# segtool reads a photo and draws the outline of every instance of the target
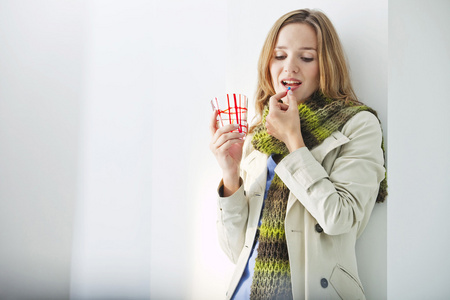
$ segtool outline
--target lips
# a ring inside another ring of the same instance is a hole
[[[281,84],[282,84],[286,87],[291,87],[291,88],[300,86],[303,83],[299,80],[294,78],[287,78],[289,79],[285,79],[281,80]]]
[[[286,78],[281,80],[281,84],[286,88],[286,91],[289,87],[290,88],[292,92],[293,91],[300,87],[302,85],[302,81],[299,80],[295,78]]]

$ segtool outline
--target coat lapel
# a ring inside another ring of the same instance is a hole
[[[267,177],[267,161],[268,155],[267,155],[255,150],[253,150],[243,161],[241,166],[243,170],[248,174],[258,174],[255,179],[255,183],[257,183],[261,191],[264,191],[266,183]]]

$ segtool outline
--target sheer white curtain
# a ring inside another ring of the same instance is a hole
[[[226,25],[226,4],[203,1],[153,1],[92,1],[88,3],[87,31],[80,140],[79,191],[76,205],[72,265],[71,295],[73,299],[111,298],[124,299],[198,299],[213,294],[222,285],[220,267],[214,263],[220,254],[215,237],[215,204],[209,188],[217,183],[219,176],[217,168],[210,168],[215,163],[208,150],[211,107],[209,101],[217,92],[221,92],[225,85]]]

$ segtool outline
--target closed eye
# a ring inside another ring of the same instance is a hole
[[[314,58],[304,57],[300,58],[305,62],[311,62],[315,59]]]
[[[280,60],[282,60],[286,58],[286,56],[275,56],[275,59]]]

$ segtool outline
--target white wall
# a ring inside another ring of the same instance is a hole
[[[152,4],[147,1],[132,1],[125,5],[119,1],[88,1],[85,19],[87,29],[84,47],[84,71],[82,76],[80,130],[77,189],[71,274],[71,299],[144,299],[150,296],[149,280],[151,227],[150,211],[152,192],[152,115],[153,103],[151,96],[153,73],[152,64],[153,58],[152,31],[148,21],[153,12]]]
[[[431,7],[424,1],[391,0],[387,11],[387,1],[358,2],[353,0],[337,1],[216,1],[88,1],[23,1],[2,0],[0,6],[0,240],[0,298],[93,299],[216,299],[223,295],[233,268],[219,248],[215,228],[215,189],[221,172],[208,148],[209,136],[210,97],[225,91],[242,91],[252,98],[256,83],[256,63],[263,40],[272,23],[285,12],[302,7],[319,7],[328,14],[339,32],[349,59],[356,90],[361,99],[379,111],[387,136],[390,194],[386,204],[377,205],[372,220],[358,245],[359,269],[368,294],[373,299],[440,299],[446,296],[449,243],[444,230],[450,225],[446,213],[450,196],[447,177],[449,139],[442,138],[450,125],[445,113],[449,105],[444,91],[449,67],[448,2],[436,0]],[[387,15],[389,11],[389,50],[387,46]]]
[[[450,295],[448,285],[450,262],[450,237],[449,233],[450,189],[448,171],[450,167],[449,153],[450,145],[449,131],[450,121],[448,114],[450,107],[448,88],[450,64],[450,2],[445,0],[431,2],[396,0],[389,3],[389,117],[389,174],[390,194],[388,208],[388,299],[448,299]]]

